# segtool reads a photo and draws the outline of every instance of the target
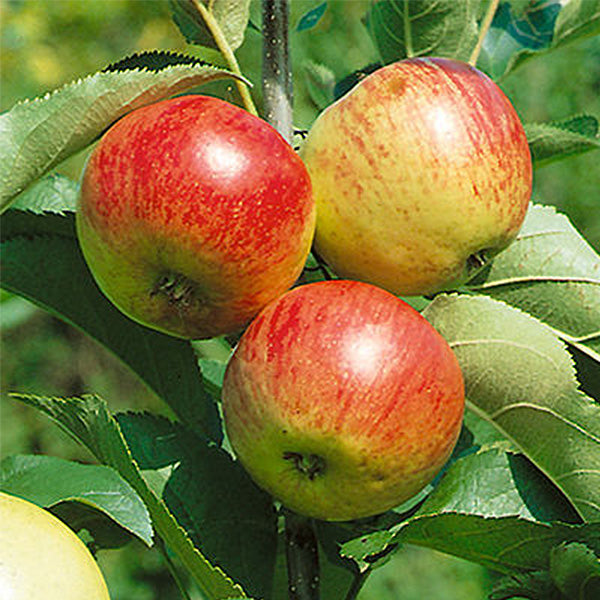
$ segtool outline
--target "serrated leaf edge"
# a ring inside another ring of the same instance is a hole
[[[154,511],[147,504],[146,495],[155,505],[154,509],[159,508],[166,516],[192,552],[208,570],[219,574],[232,588],[232,594],[241,594],[241,598],[248,598],[240,584],[235,582],[217,565],[213,565],[196,547],[191,540],[186,531],[173,516],[162,498],[158,498],[145,482],[142,475],[138,464],[133,457],[118,422],[108,410],[105,402],[98,396],[94,394],[88,394],[66,398],[55,396],[41,396],[33,394],[10,393],[9,396],[43,412],[54,421],[73,438],[90,450],[101,463],[115,469],[132,487],[144,501],[151,515]],[[132,464],[135,474],[143,488],[141,494],[135,484],[129,481],[128,477],[97,455],[86,443],[75,435],[46,409],[45,402],[67,405],[77,402],[84,403],[90,399],[94,400],[115,428],[125,451]],[[218,597],[204,589],[203,583],[195,577],[200,587],[214,600],[218,600],[238,597],[229,595]],[[160,530],[153,517],[153,524],[156,532],[160,535]]]
[[[0,115],[0,119],[5,116],[9,115],[14,109],[19,108],[33,104],[44,102],[72,87],[77,87],[95,78],[99,78],[116,73],[135,72],[161,72],[170,69],[188,69],[196,67],[204,67],[217,72],[222,72],[224,76],[242,80],[246,83],[248,83],[246,79],[227,70],[226,68],[217,66],[192,56],[181,53],[164,51],[155,55],[175,56],[190,60],[189,64],[185,62],[165,65],[164,67],[157,69],[152,69],[146,66],[125,68],[121,68],[109,70],[112,67],[117,65],[121,62],[148,54],[152,54],[152,52],[145,53],[143,52],[126,56],[122,60],[111,63],[102,69],[78,78],[64,84],[39,96],[32,98],[25,98],[16,102],[11,108]]]
[[[455,298],[469,298],[472,302],[476,297],[479,301],[503,306],[510,310],[515,311],[540,326],[553,337],[555,341],[561,348],[570,367],[571,381],[575,385],[572,391],[572,399],[577,398],[582,404],[582,408],[586,407],[600,412],[600,406],[580,389],[574,360],[567,347],[566,342],[556,335],[553,329],[541,321],[518,307],[512,306],[501,300],[485,296],[473,296],[457,293],[436,295],[440,300]],[[504,436],[543,473],[558,487],[582,519],[584,518],[579,507],[581,499],[573,497],[559,482],[580,471],[564,473],[558,477],[548,472],[519,442],[494,420],[494,415],[488,415],[476,405],[466,398],[465,404],[473,413],[496,428]],[[585,432],[585,436],[600,443],[600,437]],[[517,406],[516,402],[502,408],[502,412]],[[543,410],[547,412],[553,412],[544,407],[532,405],[537,410]],[[560,418],[570,426],[574,425],[565,417]],[[450,348],[454,348],[457,344],[449,341]],[[593,506],[600,514],[600,506]],[[423,311],[424,317],[431,305]],[[591,505],[586,500],[585,505]],[[517,403],[525,405],[530,403]],[[595,469],[589,471],[596,473]]]
[[[120,527],[139,539],[149,547],[153,546],[154,531],[150,524],[150,536],[148,540],[128,526],[113,517],[111,513],[103,507],[81,495],[67,495],[55,501],[43,505],[47,508],[51,508],[65,502],[74,502],[88,506],[105,515]],[[118,471],[109,465],[94,465],[86,464],[75,461],[60,459],[69,463],[80,466],[108,469],[115,473],[120,479],[122,484],[128,488],[139,500],[142,506],[145,518],[150,522],[150,516],[147,507],[137,492],[128,481],[124,479]],[[10,457],[31,457],[39,459],[40,455],[14,454]],[[4,461],[0,461],[1,466]]]
[[[577,524],[565,523],[557,521],[549,523],[533,520],[520,516],[502,516],[496,517],[472,514],[459,511],[450,511],[442,513],[418,514],[401,524],[388,543],[400,543],[405,542],[427,547],[433,546],[417,541],[403,538],[403,533],[408,527],[421,521],[426,521],[448,516],[465,517],[476,521],[506,523],[513,526],[521,523],[547,531],[546,537],[552,537],[551,532],[554,524],[575,531],[588,524]],[[499,572],[532,571],[528,568],[524,568],[521,564],[515,564],[510,567],[504,561],[501,565],[499,559],[507,552],[532,542],[530,538],[515,541],[512,545],[506,546],[500,551],[491,556],[487,556],[488,561],[496,562]],[[469,537],[470,531],[457,534],[455,530],[446,535],[452,537],[456,536]],[[536,541],[540,540],[542,536],[536,536]]]
[[[19,119],[21,111],[35,111],[42,105],[53,100],[71,90],[77,91],[78,88],[113,78],[119,73],[164,73],[170,70],[176,73],[190,71],[190,79],[198,67],[209,70],[215,75],[215,79],[224,78],[232,78],[250,84],[243,76],[234,74],[226,69],[202,62],[195,62],[190,64],[170,64],[161,69],[135,68],[112,71],[99,71],[65,84],[41,96],[31,99],[27,98],[17,102],[7,111],[0,115],[0,132],[2,132],[5,123],[9,123],[7,131],[11,134],[10,124],[12,119]],[[27,173],[29,179],[16,177],[16,184],[11,176],[11,169],[3,169],[0,175],[7,180],[2,182],[0,201],[0,213],[7,209],[16,197],[56,165],[69,156],[64,150],[69,147],[69,142],[64,142],[59,151],[54,153],[50,160],[44,161]],[[176,85],[170,86],[171,90],[170,96],[180,92],[195,85],[178,81]],[[135,98],[131,101],[124,104],[122,110],[116,112],[117,117],[122,116],[128,112],[126,106],[134,106],[128,110],[149,104],[150,100],[135,106]],[[0,157],[4,161],[13,165],[19,156],[19,152],[14,153],[10,151]],[[94,141],[90,135],[86,142],[75,146],[71,153],[79,151]],[[49,118],[45,114],[42,119],[35,119],[31,127],[32,132]],[[95,99],[91,99],[89,104],[93,106]],[[63,105],[57,104],[55,112]],[[62,103],[67,102],[69,98],[65,98]],[[16,148],[20,148],[21,141]]]

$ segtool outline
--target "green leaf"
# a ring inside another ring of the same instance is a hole
[[[548,325],[566,342],[600,362],[600,352],[596,349],[600,343],[600,258],[564,215],[557,213],[553,207],[532,204],[521,230],[515,241],[504,251],[495,257],[490,266],[469,283],[468,288],[520,308]]]
[[[552,550],[550,561],[550,572],[557,585],[566,598],[592,599],[600,597],[600,553],[595,552],[584,544],[575,542],[562,544]]]
[[[486,72],[495,79],[502,77],[528,60],[581,38],[600,34],[600,0],[571,0],[567,3],[556,0],[531,0],[523,11],[523,2],[501,3],[495,16],[490,29],[484,41],[483,48],[477,66]]]
[[[486,419],[481,417],[471,410],[466,410],[464,417],[464,427],[472,436],[472,442],[471,446],[475,448],[488,447],[503,447],[507,450],[516,450],[515,446],[490,423]]]
[[[1,290],[0,291],[0,331],[6,333],[13,328],[18,327],[27,321],[37,312],[36,307],[22,298]]]
[[[79,185],[63,175],[49,175],[36,182],[25,191],[17,197],[9,212],[4,214],[0,217],[2,226],[0,232],[0,239],[4,242],[14,236],[29,235],[41,236],[54,234],[71,237],[75,236],[73,221],[72,216],[76,206],[79,192]],[[44,216],[43,220],[34,216]]]
[[[18,196],[11,206],[13,208],[32,212],[35,214],[43,214],[47,212],[63,215],[75,211],[79,192],[79,185],[69,178],[59,174],[51,174],[31,185],[28,189]]]
[[[525,125],[525,130],[534,162],[537,168],[551,162],[600,148],[600,140],[598,136],[599,126],[598,121],[595,117],[588,115],[582,115],[557,122],[549,123],[534,123]]]
[[[600,516],[600,407],[579,390],[571,358],[564,345],[549,328],[530,316],[512,307],[484,296],[440,295],[422,313],[449,342],[459,360],[465,380],[468,407],[491,423],[507,437],[560,488],[584,520],[595,520]]]
[[[0,464],[0,490],[24,498],[43,507],[51,508],[61,503],[77,503],[83,508],[90,508],[94,511],[78,511],[78,520],[73,520],[73,509],[66,520],[75,531],[85,528],[93,535],[97,544],[104,547],[115,547],[128,540],[128,536],[117,535],[117,544],[111,544],[115,538],[114,532],[107,531],[106,521],[109,520],[140,539],[150,547],[152,543],[152,527],[149,514],[143,502],[131,486],[113,469],[107,466],[87,465],[47,456],[14,455],[6,457]],[[98,513],[105,517],[99,518]]]
[[[522,3],[516,7],[506,2],[500,3],[484,42],[477,66],[489,74],[492,78],[496,79],[513,69],[524,60],[550,47],[552,40],[556,19],[561,9],[560,3],[555,1],[539,0],[533,0],[524,8]]]
[[[301,16],[295,28],[299,32],[311,29],[317,25],[327,8],[327,2],[319,2],[315,7],[310,9]]]
[[[334,101],[335,75],[331,69],[324,65],[311,61],[305,61],[302,65],[308,92],[313,103],[321,110],[322,110]]]
[[[583,525],[573,525],[558,523],[549,524],[531,521],[518,517],[492,517],[448,512],[440,514],[419,514],[391,530],[366,535],[342,545],[341,552],[343,556],[369,564],[378,556],[390,551],[390,546],[400,543],[408,543],[426,547],[474,562],[501,573],[507,573],[548,570],[552,548],[565,541],[576,541],[584,543],[596,551],[600,550],[600,523],[590,523]],[[365,548],[369,554],[361,552],[361,548]]]
[[[211,48],[219,49],[215,39],[215,28],[218,28],[232,50],[238,49],[243,43],[245,31],[249,23],[250,0],[169,0],[174,20],[187,42]]]
[[[42,97],[18,103],[9,111],[0,116],[0,209],[4,210],[17,195],[33,182],[65,159],[88,146],[115,121],[130,111],[213,80],[234,77],[231,73],[190,57],[161,52],[152,52],[130,58],[93,75],[67,85]]]
[[[201,442],[182,427],[165,419],[145,414],[126,413],[116,416],[134,459],[141,469],[154,469],[172,465],[172,470],[163,491],[163,498],[171,512],[188,533],[201,552],[222,568],[255,597],[270,597],[276,556],[277,538],[277,521],[271,497],[256,487],[242,467],[226,451]]]
[[[600,0],[572,0],[563,3],[562,9],[557,18],[555,26],[553,45],[556,47],[576,40],[582,38],[600,34]]]
[[[522,455],[495,445],[466,455],[453,462],[431,494],[416,512],[407,517],[392,511],[354,527],[354,536],[339,530],[336,537],[341,547],[341,555],[354,561],[361,572],[382,566],[401,543],[410,543],[420,545],[448,553],[505,573],[543,570],[548,569],[552,548],[564,541],[584,541],[593,548],[600,548],[600,523],[579,526],[577,514],[555,486]]]
[[[477,19],[479,8],[479,2],[472,0],[411,0],[383,0],[372,3],[367,18],[367,25],[372,38],[379,51],[382,60],[386,64],[402,59],[418,56],[441,56],[467,61],[477,41],[478,31]]]
[[[536,572],[522,573],[503,577],[496,581],[488,600],[509,600],[515,598],[526,598],[530,600],[564,600],[560,592],[553,582],[548,571],[534,571]]]
[[[590,340],[586,342],[586,352],[581,351],[574,344],[568,344],[569,350],[574,360],[581,389],[588,395],[600,403],[600,362],[592,356],[592,352],[596,356],[600,356],[600,338],[596,338],[596,343],[594,348]]]
[[[220,402],[221,396],[221,391],[227,363],[219,360],[209,359],[199,359],[199,364],[202,372],[203,378],[204,389],[215,402]]]
[[[385,530],[381,530],[347,541],[341,545],[340,554],[343,558],[353,560],[358,567],[362,574],[368,570],[379,568],[388,563],[391,557],[398,547],[397,543],[392,541],[393,535],[391,531]]]
[[[509,0],[509,2],[512,14],[518,18],[524,17],[527,11],[531,9],[532,1],[530,0]]]
[[[456,461],[447,471],[439,484],[425,502],[417,514],[433,514],[445,512],[453,512],[491,517],[517,516],[533,521],[552,522],[550,521],[577,522],[578,518],[569,503],[552,483],[522,455],[496,447],[492,447],[467,456]],[[490,547],[490,552],[498,550]]]
[[[386,525],[378,531],[359,537],[344,545],[342,554],[356,561],[361,570],[379,566],[380,557],[387,558],[393,545],[403,541],[418,543],[459,556],[501,571],[511,571],[518,562],[519,550],[513,537],[522,525],[524,535],[532,535],[529,523],[557,521],[578,522],[578,517],[570,505],[555,487],[522,455],[495,446],[464,456],[453,463],[415,515],[402,522]],[[528,561],[540,565],[547,562],[550,549],[545,540],[546,533],[539,529],[540,539],[529,540]],[[456,518],[454,532],[457,540],[446,540],[447,531],[438,527],[435,518],[445,514],[481,517],[486,521]],[[418,542],[413,538],[406,540],[404,528],[411,528],[413,520],[427,519],[427,526],[433,529],[429,539]],[[502,529],[506,518],[512,518],[510,531],[504,536]],[[476,546],[476,552],[462,546]],[[496,557],[492,564],[486,557]],[[473,523],[477,523],[476,530],[472,529]]]
[[[117,356],[128,366],[161,398],[165,401],[188,427],[218,442],[223,438],[217,407],[204,392],[195,354],[189,343],[154,331],[136,323],[125,316],[104,296],[95,283],[81,254],[74,230],[74,217],[72,213],[35,215],[31,212],[11,209],[2,218],[1,268],[3,288],[26,298],[67,322],[81,329]]]
[[[99,462],[115,469],[133,488],[142,499],[149,511],[155,531],[186,568],[209,600],[217,600],[245,595],[240,586],[232,581],[220,568],[213,565],[193,544],[187,534],[168,509],[164,502],[154,493],[146,483],[133,457],[119,425],[107,408],[106,403],[97,396],[87,395],[80,398],[56,398],[28,395],[14,394],[13,397],[41,411],[54,420],[73,437],[89,449]]]

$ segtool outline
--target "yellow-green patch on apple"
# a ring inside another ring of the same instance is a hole
[[[339,276],[373,283],[399,295],[428,295],[460,285],[513,240],[522,225],[531,195],[532,169],[530,152],[521,121],[507,97],[493,81],[477,69],[456,60],[437,58],[414,58],[387,65],[368,76],[343,97],[323,111],[313,125],[300,152],[310,172],[317,208],[316,251]]]

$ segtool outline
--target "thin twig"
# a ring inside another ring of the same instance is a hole
[[[499,4],[499,0],[491,0],[487,12],[481,25],[477,43],[473,50],[468,62],[471,66],[475,67],[483,46],[484,40],[491,25]]]

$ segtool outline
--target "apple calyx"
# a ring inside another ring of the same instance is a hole
[[[150,292],[150,296],[153,297],[159,294],[164,294],[167,298],[170,304],[178,304],[185,307],[189,306],[194,295],[195,287],[194,282],[182,274],[172,273],[163,276],[160,278]]]
[[[491,257],[491,251],[486,248],[473,253],[467,259],[466,263],[467,273],[470,275],[474,274],[485,266]]]
[[[297,470],[304,475],[308,476],[309,480],[312,481],[319,475],[325,471],[326,464],[324,459],[320,456],[315,454],[310,454],[306,456],[299,452],[287,451],[283,453],[283,459],[286,460],[291,461]]]

